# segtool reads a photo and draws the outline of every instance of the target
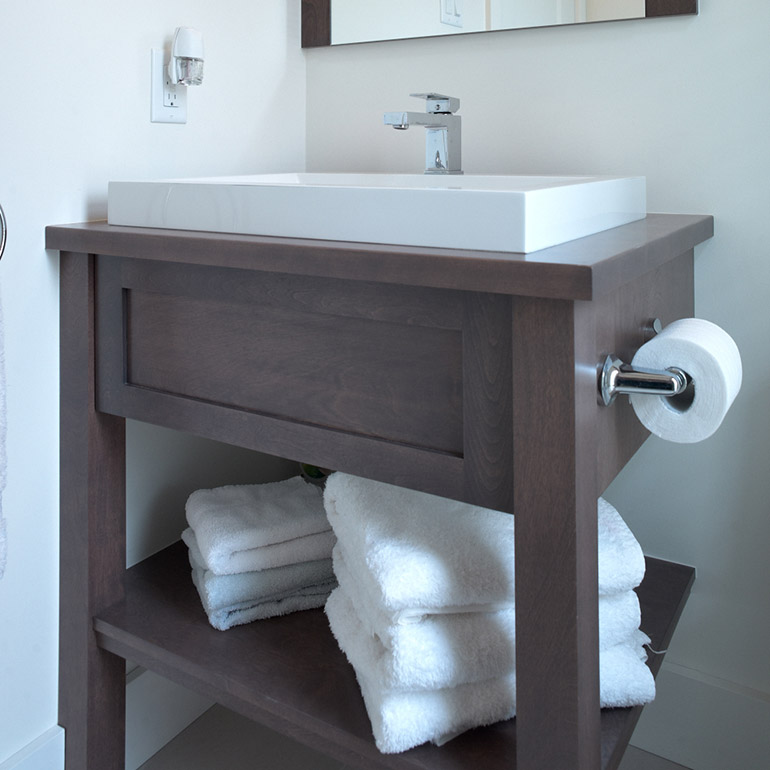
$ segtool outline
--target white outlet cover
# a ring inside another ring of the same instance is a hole
[[[151,122],[158,123],[171,123],[182,124],[186,123],[187,111],[187,86],[175,86],[176,94],[175,106],[165,106],[164,101],[164,89],[169,87],[174,88],[170,83],[164,62],[164,51],[160,49],[151,49]]]

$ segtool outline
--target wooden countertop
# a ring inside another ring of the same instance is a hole
[[[533,253],[475,251],[230,234],[117,226],[101,222],[46,227],[46,247],[62,251],[92,253],[185,263],[211,265],[215,253],[217,266],[263,271],[451,289],[563,299],[592,300],[660,266],[674,255],[685,252],[713,235],[713,217],[707,215],[649,214],[645,219]]]

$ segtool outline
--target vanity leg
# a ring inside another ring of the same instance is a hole
[[[122,598],[125,567],[125,420],[95,411],[94,256],[62,252],[60,266],[61,407],[60,514],[60,639],[59,722],[65,729],[66,770],[116,770],[124,767],[125,745],[125,660],[98,648],[91,618],[99,611]]]
[[[516,297],[513,304],[513,408],[514,508],[516,519],[516,556],[517,770],[597,770],[600,766],[600,725],[598,655],[596,421],[596,372],[593,311],[589,303]]]

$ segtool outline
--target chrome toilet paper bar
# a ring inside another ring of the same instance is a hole
[[[690,379],[686,372],[676,367],[670,367],[665,370],[655,370],[635,368],[614,356],[608,355],[605,360],[599,378],[599,387],[602,403],[607,406],[611,404],[617,394],[645,394],[669,397],[679,395],[687,389]]]

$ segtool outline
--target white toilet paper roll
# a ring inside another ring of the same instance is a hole
[[[693,394],[691,400],[684,394],[670,398],[640,394],[630,395],[630,401],[640,421],[653,433],[666,440],[681,443],[695,443],[711,436],[719,426],[740,389],[742,378],[742,367],[740,354],[734,340],[720,327],[703,319],[688,318],[674,321],[638,350],[632,361],[632,367],[663,370],[674,366],[686,372],[692,379]]]

